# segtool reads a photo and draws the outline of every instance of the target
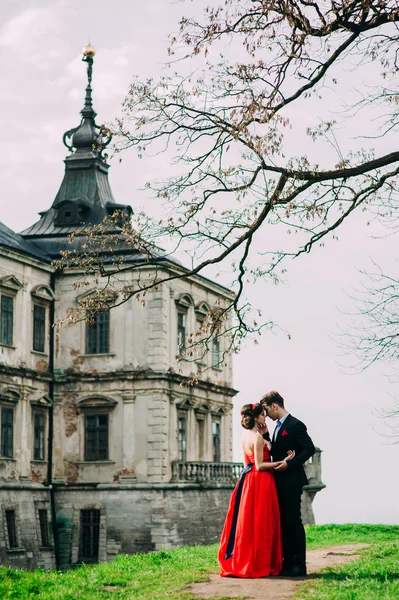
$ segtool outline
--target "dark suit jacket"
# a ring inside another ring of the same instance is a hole
[[[307,478],[304,470],[303,465],[315,452],[315,448],[304,424],[292,415],[288,415],[280,428],[275,441],[272,441],[271,453],[273,461],[279,461],[284,460],[289,449],[295,451],[295,457],[287,461],[288,469],[282,472],[274,471],[275,475],[275,482],[278,487],[285,487],[302,489],[303,486],[308,484]]]

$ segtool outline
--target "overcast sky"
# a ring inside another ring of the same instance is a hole
[[[235,400],[237,408],[249,401],[256,402],[265,391],[276,389],[285,397],[288,409],[307,424],[314,442],[323,449],[323,480],[328,487],[317,495],[314,505],[317,523],[342,522],[399,523],[397,466],[399,449],[386,435],[389,431],[375,412],[380,408],[388,408],[399,389],[386,378],[387,366],[379,365],[362,373],[348,374],[339,364],[337,344],[332,337],[345,322],[344,312],[354,308],[348,294],[361,284],[358,269],[370,267],[370,256],[393,275],[397,269],[397,238],[375,239],[365,224],[365,215],[356,215],[340,230],[339,241],[328,241],[325,247],[293,261],[286,276],[286,284],[278,287],[259,283],[253,288],[251,300],[290,332],[291,340],[283,333],[265,334],[257,346],[249,342],[235,361],[235,387],[241,391]],[[193,5],[165,0],[64,1],[28,0],[1,0],[0,47],[1,221],[18,232],[37,220],[37,213],[51,206],[62,179],[66,150],[62,144],[62,133],[79,124],[79,112],[83,104],[86,71],[81,61],[81,48],[90,40],[97,50],[93,77],[94,103],[99,123],[111,120],[117,115],[126,90],[134,75],[149,76],[158,75],[166,58],[167,34],[174,30],[179,16],[192,10]],[[110,179],[116,201],[129,204],[136,210],[152,200],[140,190],[151,177],[168,173],[167,157],[138,160],[133,152],[124,155],[123,164],[112,163]],[[237,410],[234,419],[235,459],[239,460],[240,427]]]

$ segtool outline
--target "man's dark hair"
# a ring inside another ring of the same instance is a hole
[[[274,403],[281,407],[282,408],[284,408],[284,400],[280,394],[277,391],[273,390],[264,395],[260,400],[261,404],[265,405],[270,406]]]

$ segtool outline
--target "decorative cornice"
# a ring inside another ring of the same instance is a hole
[[[51,301],[55,299],[55,295],[53,291],[49,286],[42,284],[36,286],[31,290],[31,294],[34,298],[35,297],[49,301]]]
[[[29,398],[29,401],[32,406],[34,406],[46,408],[51,408],[52,404],[51,400],[48,395],[42,394],[34,396],[31,398]]]
[[[176,305],[180,308],[187,310],[193,306],[194,306],[194,301],[192,296],[188,293],[183,293],[177,298],[175,300]]]
[[[195,308],[195,312],[197,316],[202,318],[205,319],[210,312],[211,308],[210,306],[207,302],[203,301],[198,304],[197,304]]]
[[[76,404],[78,410],[83,410],[94,408],[103,408],[111,410],[114,408],[118,401],[113,398],[96,394],[91,394],[90,396],[86,396],[78,400]]]
[[[10,275],[6,276],[0,277],[0,287],[6,288],[13,292],[13,293],[17,293],[19,291],[23,288],[23,284],[13,275]]]
[[[16,403],[21,400],[23,396],[21,392],[16,388],[14,387],[9,387],[7,386],[0,389],[0,398],[4,400],[6,400],[10,402]]]

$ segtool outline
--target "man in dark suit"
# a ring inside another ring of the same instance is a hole
[[[271,439],[271,453],[273,461],[282,461],[281,465],[274,470],[280,510],[283,541],[283,569],[280,575],[287,576],[306,576],[306,539],[301,517],[301,498],[303,486],[308,483],[303,464],[315,453],[315,448],[304,424],[288,413],[284,406],[284,400],[277,391],[271,391],[262,397],[261,402],[267,416],[277,423]],[[289,460],[284,460],[289,450],[295,451],[295,457]],[[266,440],[269,434],[262,432]]]

